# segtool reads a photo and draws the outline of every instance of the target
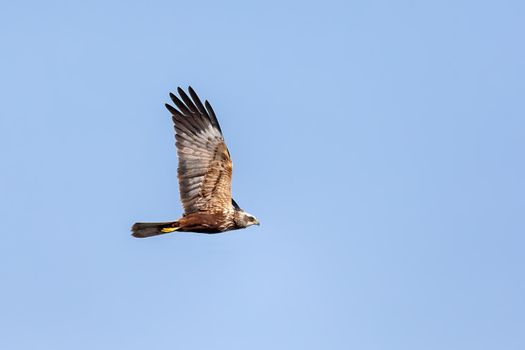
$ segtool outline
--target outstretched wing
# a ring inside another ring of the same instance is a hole
[[[176,136],[176,144],[179,161],[178,176],[181,201],[184,208],[185,215],[199,211],[213,212],[231,210],[232,206],[231,189],[232,163],[218,121],[210,104],[206,100],[204,106],[191,86],[188,90],[191,98],[179,87],[178,92],[181,99],[170,92],[170,96],[177,109],[166,103],[166,108],[170,111],[175,125]]]

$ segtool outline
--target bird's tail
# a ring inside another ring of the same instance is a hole
[[[151,223],[136,223],[132,226],[131,230],[134,237],[138,238],[142,238],[154,236],[163,234],[175,231],[180,228],[178,221],[173,222]]]

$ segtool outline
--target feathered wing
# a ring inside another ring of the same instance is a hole
[[[230,210],[232,206],[231,190],[232,164],[220,127],[214,112],[207,100],[204,105],[190,86],[189,91],[191,98],[180,88],[177,89],[181,99],[170,93],[171,98],[177,109],[166,103],[166,108],[171,112],[175,127],[176,144],[179,162],[178,175],[181,201],[186,215],[199,211],[212,212]]]

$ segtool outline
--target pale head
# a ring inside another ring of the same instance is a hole
[[[260,225],[259,221],[252,215],[248,213],[241,210],[237,210],[236,212],[235,210],[235,216],[234,220],[236,225],[240,228],[245,228],[254,225]]]

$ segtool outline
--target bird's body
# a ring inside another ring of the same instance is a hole
[[[175,127],[176,146],[179,160],[178,175],[180,196],[184,211],[183,217],[176,221],[156,223],[137,223],[132,226],[133,236],[141,238],[177,231],[185,232],[218,233],[247,227],[258,223],[257,219],[240,208],[231,197],[232,162],[215,114],[208,101],[203,104],[190,86],[189,91],[191,98],[181,89],[177,88],[182,101],[177,96],[169,94],[178,109],[166,104],[167,109],[172,113],[172,117]]]

